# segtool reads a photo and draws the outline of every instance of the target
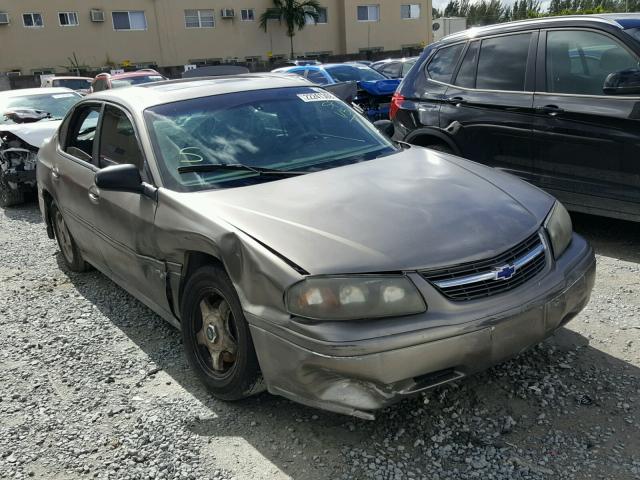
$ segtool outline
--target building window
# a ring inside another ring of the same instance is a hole
[[[215,23],[214,18],[214,10],[185,10],[185,22],[186,28],[213,28]]]
[[[59,22],[60,26],[78,26],[78,17],[76,12],[59,12],[58,14],[59,18]]]
[[[244,21],[255,21],[255,10],[253,9],[242,9],[241,12],[241,20]]]
[[[421,11],[421,6],[418,4],[402,4],[401,7],[401,19],[419,19]]]
[[[380,5],[362,5],[357,7],[357,20],[365,22],[376,22],[380,20]]]
[[[42,13],[23,13],[23,23],[25,27],[34,28],[44,27]]]
[[[114,30],[147,30],[147,25],[146,17],[144,11],[112,11],[112,17]]]
[[[306,23],[307,25],[318,24],[327,24],[328,22],[328,17],[327,8],[321,6],[318,10],[318,21],[316,22],[312,16],[308,14],[306,16]]]

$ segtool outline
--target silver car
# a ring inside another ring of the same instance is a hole
[[[39,200],[50,238],[57,238],[66,266],[75,272],[94,266],[182,331],[186,353],[194,371],[218,399],[237,400],[264,389],[306,405],[371,419],[375,410],[418,392],[472,374],[511,357],[538,343],[574,317],[587,304],[596,274],[593,250],[573,229],[566,208],[542,191],[502,172],[435,151],[391,142],[355,111],[329,93],[300,79],[267,74],[157,83],[95,94],[79,102],[65,119],[57,135],[40,150],[38,170]]]

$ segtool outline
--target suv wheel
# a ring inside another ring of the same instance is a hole
[[[261,373],[249,329],[236,292],[226,272],[220,266],[208,265],[197,270],[187,281],[181,305],[183,342],[188,361],[200,379],[212,394],[219,399],[230,401],[242,399],[263,390]]]

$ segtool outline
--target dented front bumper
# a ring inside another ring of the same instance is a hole
[[[332,322],[329,334],[326,325],[313,325],[293,331],[274,328],[254,315],[247,315],[261,368],[269,391],[310,406],[369,419],[373,418],[372,412],[409,396],[441,384],[467,376],[506,360],[537,344],[574,317],[588,302],[595,278],[595,259],[593,251],[586,241],[576,235],[568,249],[557,262],[553,262],[539,280],[503,295],[500,303],[477,301],[475,313],[469,306],[449,318],[445,312],[446,301],[423,315],[412,316],[412,325],[421,327],[409,332],[398,333],[385,322],[382,327],[374,321],[350,322]],[[360,340],[354,340],[354,330],[361,331]],[[499,304],[510,307],[499,311]],[[341,328],[344,341],[339,341]],[[393,319],[400,324],[404,319]],[[458,307],[451,305],[450,311]]]

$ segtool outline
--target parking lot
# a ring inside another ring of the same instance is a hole
[[[66,271],[54,241],[48,239],[35,203],[0,211],[0,478],[74,479],[79,478],[206,478],[403,479],[407,478],[444,479],[640,478],[640,235],[638,224],[574,214],[575,230],[588,237],[597,251],[598,277],[590,304],[575,320],[539,347],[485,373],[408,400],[380,412],[374,422],[314,410],[265,393],[234,405],[213,399],[190,373],[183,356],[179,333],[97,271],[77,275]]]

